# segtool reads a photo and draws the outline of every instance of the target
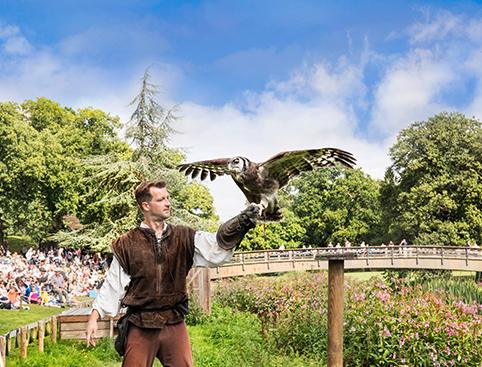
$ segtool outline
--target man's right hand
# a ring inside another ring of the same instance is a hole
[[[95,335],[98,329],[97,321],[99,317],[99,315],[98,311],[94,309],[91,314],[86,328],[86,336],[87,346],[96,346]]]

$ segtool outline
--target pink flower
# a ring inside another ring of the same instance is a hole
[[[385,325],[382,335],[384,337],[391,337],[391,334],[387,327]]]
[[[384,291],[379,291],[376,293],[376,297],[382,301],[385,302],[390,300],[390,294],[388,292]]]
[[[365,294],[363,293],[359,293],[361,294],[355,294],[354,297],[355,301],[364,301],[365,299]]]
[[[456,332],[453,328],[449,327],[448,327],[444,330],[446,331],[448,336],[453,336],[457,333]]]

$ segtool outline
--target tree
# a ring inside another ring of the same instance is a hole
[[[41,197],[38,183],[45,174],[46,169],[44,164],[41,146],[38,133],[28,122],[17,104],[11,103],[1,103],[0,108],[0,238],[4,244],[7,236],[16,233],[19,229],[23,235],[34,227],[44,227],[48,216],[47,210],[40,205]]]
[[[302,241],[303,245],[316,247],[325,246],[330,242],[337,243],[342,243],[346,240],[357,243],[364,241],[368,242],[375,241],[379,238],[379,183],[368,176],[358,169],[354,170],[336,167],[306,173],[292,181],[288,188],[292,196],[292,203],[290,207],[294,214],[299,217],[299,221],[305,232]]]
[[[115,132],[117,120],[99,111],[87,109],[76,112],[71,109],[62,107],[57,103],[44,98],[40,98],[35,101],[26,101],[20,105],[13,103],[0,104],[0,236],[4,242],[6,235],[25,235],[30,237],[37,243],[45,242],[51,233],[55,233],[63,224],[62,218],[67,214],[77,212],[82,205],[81,195],[85,188],[82,178],[87,175],[80,159],[83,155],[108,151],[122,146]],[[96,126],[85,122],[94,120],[98,122]]]
[[[416,122],[408,128],[401,131],[394,146],[389,151],[394,164],[387,170],[382,187],[382,198],[385,230],[397,240],[403,237],[416,244],[423,245],[465,245],[469,242],[482,243],[482,167],[482,123],[475,119],[470,119],[459,113],[441,113],[423,122]]]
[[[170,220],[175,223],[188,224],[199,229],[212,229],[217,218],[213,206],[213,199],[205,187],[195,183],[188,184],[186,178],[175,168],[185,159],[182,150],[169,147],[168,140],[174,131],[172,124],[176,121],[175,108],[166,110],[157,101],[157,87],[150,82],[150,72],[146,71],[142,79],[140,92],[131,103],[135,109],[127,125],[126,137],[133,148],[129,152],[120,154],[116,151],[106,155],[95,155],[84,161],[91,171],[87,181],[91,190],[85,194],[85,201],[89,203],[81,219],[84,224],[82,230],[74,232],[62,231],[57,234],[56,240],[65,245],[84,247],[102,251],[108,249],[112,240],[138,224],[138,209],[133,197],[134,188],[143,180],[162,179],[167,182],[175,214]]]
[[[248,232],[239,246],[239,250],[248,251],[278,248],[282,246],[287,249],[300,247],[303,243],[302,241],[305,235],[305,229],[304,229],[300,219],[288,208],[282,208],[283,219],[279,222],[271,222],[265,223],[259,222],[255,228]]]

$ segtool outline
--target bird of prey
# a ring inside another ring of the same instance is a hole
[[[194,179],[199,176],[202,181],[208,177],[212,182],[217,176],[230,175],[246,197],[248,202],[258,204],[261,210],[261,219],[267,221],[277,221],[281,219],[281,215],[278,204],[277,195],[277,190],[287,184],[290,179],[305,171],[310,171],[317,168],[332,166],[338,163],[350,168],[354,167],[355,159],[351,153],[335,148],[320,148],[315,149],[288,151],[281,152],[261,163],[252,162],[248,158],[239,156],[231,158],[222,158],[186,163],[178,166],[179,170]]]

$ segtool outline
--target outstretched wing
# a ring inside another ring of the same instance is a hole
[[[203,180],[209,176],[210,180],[214,180],[217,176],[221,176],[225,174],[229,174],[228,167],[228,163],[231,158],[220,158],[218,159],[201,161],[182,164],[177,166],[180,172],[184,172],[186,176],[190,176],[193,179],[200,175],[200,179]]]
[[[355,159],[351,153],[335,148],[322,148],[315,149],[291,151],[281,152],[259,165],[267,172],[268,176],[275,179],[279,182],[280,187],[284,186],[292,178],[300,174],[301,172],[308,171],[318,168],[335,165],[335,163],[340,163],[352,169],[355,163]]]

